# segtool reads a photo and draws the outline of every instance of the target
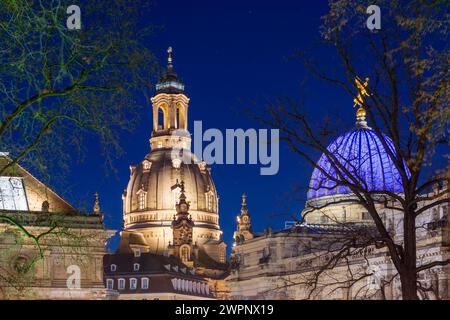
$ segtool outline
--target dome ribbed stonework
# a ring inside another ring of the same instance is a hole
[[[187,164],[182,162],[178,164],[171,159],[171,149],[158,149],[153,151],[137,166],[132,168],[129,182],[125,193],[124,210],[125,228],[138,228],[146,226],[166,224],[170,225],[175,213],[175,206],[178,201],[179,192],[176,186],[180,181],[184,181],[186,198],[190,203],[190,212],[193,216],[193,220],[199,224],[203,224],[208,227],[218,229],[217,192],[207,167],[200,164],[193,163]],[[144,198],[145,203],[142,207],[140,200]],[[139,195],[145,193],[144,197]],[[130,219],[137,216],[138,218]]]

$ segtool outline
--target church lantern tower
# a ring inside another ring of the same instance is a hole
[[[168,63],[166,71],[164,75],[156,85],[156,94],[152,99],[153,129],[150,141],[151,149],[154,150],[165,148],[171,148],[190,149],[191,143],[191,139],[188,130],[188,107],[189,99],[184,93],[184,84],[178,77],[173,67],[172,50],[170,46],[167,51],[168,53]]]

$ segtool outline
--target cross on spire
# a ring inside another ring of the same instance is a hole
[[[168,64],[171,65],[172,63],[172,48],[170,45],[167,50],[168,56]]]
[[[243,193],[242,196],[242,206],[246,206],[246,197],[247,197],[245,193]]]

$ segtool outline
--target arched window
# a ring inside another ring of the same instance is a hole
[[[114,280],[112,279],[107,279],[106,284],[107,282],[107,289],[109,290],[113,290],[114,288]]]
[[[135,278],[130,278],[130,290],[136,290],[137,288],[137,279]]]
[[[166,116],[164,110],[162,108],[158,108],[158,130],[166,129],[166,122],[165,124]]]
[[[149,278],[145,277],[143,278],[141,278],[141,288],[144,289],[148,289],[149,287]]]
[[[46,199],[42,204],[42,212],[49,212],[49,203]]]
[[[125,289],[125,279],[121,278],[119,279],[118,280],[118,289],[121,290]]]

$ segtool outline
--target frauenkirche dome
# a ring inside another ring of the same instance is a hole
[[[175,73],[172,63],[172,52],[170,47],[167,70],[156,86],[156,94],[152,99],[153,121],[153,129],[150,141],[151,152],[137,165],[131,165],[129,182],[123,194],[123,210],[124,228],[121,245],[122,251],[138,246],[151,253],[164,254],[171,252],[187,264],[194,260],[194,266],[199,267],[201,260],[222,264],[226,262],[226,246],[222,239],[222,232],[219,227],[218,200],[217,191],[211,176],[211,169],[203,162],[197,160],[191,150],[191,141],[187,119],[189,98],[184,94],[184,86]],[[174,230],[173,225],[180,217],[177,212],[177,205],[182,199],[188,204],[189,212],[181,218],[190,220],[191,230]],[[184,160],[172,156],[173,150],[182,151]],[[182,237],[191,232],[188,240]],[[181,235],[178,240],[174,234]]]

